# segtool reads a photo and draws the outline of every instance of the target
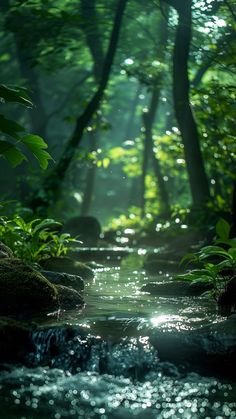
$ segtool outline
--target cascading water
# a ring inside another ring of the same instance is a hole
[[[207,374],[191,371],[191,363],[197,365],[198,359],[195,351],[195,359],[185,362],[184,346],[190,345],[193,336],[195,346],[198,339],[198,331],[208,323],[218,324],[222,321],[214,311],[214,306],[205,299],[167,298],[159,298],[140,292],[141,286],[148,280],[145,273],[126,269],[113,268],[98,272],[94,283],[88,285],[86,298],[87,306],[84,312],[74,311],[67,313],[58,321],[49,318],[41,321],[41,327],[31,332],[32,349],[25,359],[25,366],[4,366],[0,376],[0,391],[1,419],[29,419],[33,418],[48,419],[74,418],[85,419],[95,418],[104,419],[154,418],[233,419],[236,415],[236,384],[229,378],[212,377]],[[162,349],[165,355],[176,353],[182,350],[182,359],[175,363],[160,360],[158,349],[158,332],[167,331],[165,345]],[[203,337],[205,349],[216,347],[213,338]],[[181,347],[177,346],[181,339],[175,339],[178,335],[188,337]],[[173,332],[174,340],[168,339],[169,332]],[[229,338],[227,345],[232,343]],[[150,343],[154,343],[155,349]]]

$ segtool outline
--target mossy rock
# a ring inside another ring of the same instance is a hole
[[[74,289],[72,289],[68,287],[60,285],[57,285],[56,287],[58,294],[58,298],[59,308],[63,310],[68,310],[78,308],[82,308],[84,305],[84,301],[82,297],[79,292]]]
[[[92,269],[86,265],[71,258],[67,257],[49,257],[51,258],[43,259],[40,263],[41,265],[45,270],[57,272],[66,273],[79,276],[85,280],[89,280],[94,278],[94,274]]]
[[[84,289],[84,283],[83,279],[79,276],[77,275],[73,275],[66,273],[50,271],[46,270],[42,270],[41,273],[44,277],[48,279],[52,284],[56,285],[60,285],[72,288],[77,290],[78,291],[83,291]]]
[[[154,283],[156,282],[151,282],[145,285],[141,289],[141,291],[148,292],[153,295],[159,296],[174,297],[195,296],[199,296],[213,288],[213,285],[204,281],[188,282],[189,281],[174,280],[176,281],[171,281],[163,283],[164,282]]]
[[[51,284],[43,275],[24,263],[22,260],[6,258],[4,259],[0,259],[0,314],[24,314],[30,312],[35,312],[45,310],[50,307],[55,307],[57,304],[57,291],[54,285]]]
[[[15,363],[22,362],[28,354],[33,348],[31,337],[31,329],[19,322],[9,318],[5,317],[0,317],[0,363]]]
[[[13,257],[13,253],[11,249],[7,246],[4,243],[0,242],[0,259],[5,258],[9,258]]]

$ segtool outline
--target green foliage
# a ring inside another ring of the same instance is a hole
[[[46,256],[57,256],[66,255],[69,249],[71,244],[78,241],[70,236],[70,234],[59,234],[53,230],[61,226],[61,224],[52,219],[33,219],[32,221],[26,222],[23,218],[18,215],[14,215],[11,219],[3,215],[0,219],[0,240],[2,241],[13,250],[15,256],[23,260],[28,263],[36,263]]]
[[[12,167],[15,167],[22,163],[22,161],[27,160],[26,154],[18,146],[23,144],[35,157],[38,161],[41,168],[46,169],[48,165],[48,160],[53,159],[46,150],[48,146],[42,138],[36,135],[31,134],[27,134],[26,129],[13,120],[8,119],[4,116],[0,114],[0,131],[6,138],[0,140],[0,157],[4,157],[9,162]],[[0,85],[0,99],[4,102],[13,102],[18,103],[26,107],[32,108],[33,105],[23,88],[17,87],[12,88],[4,85]]]
[[[236,275],[236,238],[232,239],[229,238],[230,226],[224,219],[220,219],[216,225],[217,238],[214,243],[214,245],[204,246],[199,252],[192,254],[187,254],[182,258],[181,263],[186,264],[192,263],[198,265],[199,269],[192,269],[185,273],[176,277],[176,279],[181,279],[193,281],[202,280],[213,284],[213,295],[217,298],[222,290],[230,279]]]

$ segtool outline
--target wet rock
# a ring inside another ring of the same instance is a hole
[[[73,275],[77,275],[81,277],[82,279],[87,280],[93,279],[94,275],[93,270],[89,267],[84,264],[73,259],[68,257],[49,257],[49,258],[42,260],[40,263],[44,270],[52,271],[54,272],[67,273]]]
[[[233,277],[233,278],[229,280],[225,288],[225,289],[220,295],[217,302],[218,306],[219,314],[223,316],[229,316],[231,313],[236,311],[236,277]]]
[[[16,363],[23,362],[29,351],[33,350],[33,344],[31,338],[31,329],[21,323],[9,318],[4,317],[0,317],[0,363]],[[1,368],[5,368],[2,365]]]
[[[141,291],[148,292],[153,295],[162,296],[180,297],[189,296],[199,296],[213,288],[213,285],[204,281],[200,281],[189,282],[185,281],[175,280],[176,281],[162,282],[151,282],[145,285],[141,289]]]
[[[57,299],[57,290],[42,274],[18,259],[11,258],[6,258],[4,259],[0,259],[0,314],[21,314],[40,311],[47,309],[48,307],[55,306]]]
[[[99,239],[101,232],[101,226],[99,222],[95,217],[89,216],[78,216],[70,219],[66,222],[63,228],[63,232],[69,233],[73,236],[78,236],[78,239],[82,241],[85,245],[91,245],[96,244]]]
[[[181,363],[189,363],[193,366],[200,368],[205,368],[208,366],[213,372],[232,376],[236,377],[235,363],[236,361],[236,316],[231,316],[226,320],[218,323],[210,324],[194,330],[178,331],[172,329],[162,330],[156,330],[152,332],[150,339],[150,343],[157,349],[160,360],[165,361]]]
[[[11,249],[7,246],[1,242],[0,243],[0,258],[9,258],[13,257],[13,253]]]
[[[61,285],[56,285],[57,292],[58,294],[58,298],[59,308],[63,310],[71,310],[80,307],[81,309],[84,305],[84,301],[83,297],[79,294],[79,292],[74,289]]]
[[[79,276],[66,273],[56,272],[44,270],[41,270],[42,275],[46,278],[53,284],[58,285],[62,285],[64,286],[73,288],[77,290],[82,291],[84,290],[84,283],[83,279]]]

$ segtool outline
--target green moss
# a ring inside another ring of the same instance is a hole
[[[37,311],[55,305],[57,301],[57,290],[51,283],[38,272],[18,259],[9,259],[0,259],[0,313],[4,314],[7,313],[23,313],[26,311]]]
[[[91,268],[90,268],[86,265],[71,258],[67,257],[53,257],[42,260],[40,263],[42,267],[46,270],[57,272],[67,273],[80,276],[84,279],[93,279],[94,275],[94,274]]]
[[[79,293],[79,292],[75,290],[62,285],[58,285],[56,286],[58,293],[58,299],[60,308],[65,310],[67,309],[69,310],[78,307],[82,308],[84,305],[84,301],[82,297]]]

